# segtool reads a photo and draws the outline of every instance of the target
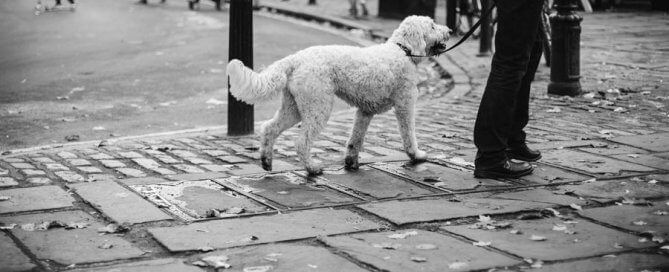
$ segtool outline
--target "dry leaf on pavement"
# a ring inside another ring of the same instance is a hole
[[[413,236],[419,234],[415,231],[408,231],[404,233],[397,233],[389,235],[388,234],[388,238],[393,239],[404,239],[408,236]]]
[[[531,235],[530,240],[537,241],[546,241],[547,239],[547,238],[543,236],[536,235],[532,234],[534,235]]]

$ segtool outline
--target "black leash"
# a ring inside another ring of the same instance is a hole
[[[496,1],[493,1],[493,3],[489,9],[483,15],[470,29],[459,41],[450,47],[441,51],[434,55],[439,55],[447,52],[455,48],[461,44],[465,41],[472,35],[473,35],[474,31],[480,27],[483,18],[488,17],[492,14],[492,12],[496,5]],[[412,55],[409,50],[409,49],[405,47],[405,46],[398,43],[397,45],[404,50],[407,55],[407,56],[414,57],[429,57],[431,56]]]

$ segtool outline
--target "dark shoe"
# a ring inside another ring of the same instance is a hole
[[[538,160],[542,158],[541,152],[530,149],[527,145],[523,143],[523,144],[517,146],[509,147],[506,151],[507,157],[513,159],[519,160],[527,162],[533,162]]]
[[[532,173],[533,169],[532,165],[526,162],[514,162],[507,158],[503,163],[497,166],[489,168],[485,168],[477,167],[474,171],[474,176],[477,178],[518,178]]]

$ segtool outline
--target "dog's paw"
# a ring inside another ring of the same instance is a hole
[[[423,162],[427,160],[427,154],[426,152],[421,150],[417,150],[415,154],[409,154],[409,156],[413,162]]]
[[[345,169],[354,170],[360,169],[359,168],[359,164],[358,157],[356,156],[346,156],[345,161]]]
[[[272,169],[272,158],[268,157],[261,157],[261,160],[262,168],[267,171],[271,171]]]

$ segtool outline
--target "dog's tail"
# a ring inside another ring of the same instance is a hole
[[[239,60],[233,59],[227,64],[227,72],[231,94],[238,99],[247,103],[252,104],[262,101],[267,100],[284,89],[287,83],[287,76],[289,65],[288,60],[281,60],[269,66],[262,72],[258,73],[248,68]]]

